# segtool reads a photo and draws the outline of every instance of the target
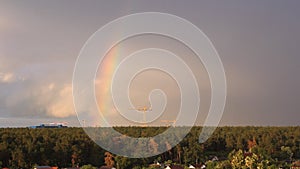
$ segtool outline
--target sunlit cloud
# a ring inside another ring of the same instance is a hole
[[[62,84],[57,82],[38,83],[34,81],[30,80],[25,80],[21,83],[17,83],[20,81],[14,81],[16,82],[11,84],[14,84],[6,87],[9,92],[5,95],[1,95],[0,98],[4,102],[0,103],[1,107],[9,111],[6,112],[1,112],[0,116],[17,117],[27,117],[42,118],[47,117],[64,118],[74,116],[75,114],[73,103],[72,92],[72,85],[69,83]],[[8,81],[11,78],[6,77]],[[5,79],[4,77],[1,79]]]
[[[19,81],[24,81],[25,79],[25,77],[19,76],[18,76],[15,74],[11,72],[6,73],[0,72],[0,83],[13,83]]]
[[[0,83],[9,83],[14,81],[15,79],[14,74],[12,73],[1,73],[0,71]]]
[[[60,118],[67,117],[75,115],[72,96],[72,85],[70,84],[66,84],[68,85],[65,85],[60,89],[55,92],[58,92],[57,96],[54,98],[49,98],[51,99],[50,103],[47,107],[47,114],[51,116],[58,117]],[[55,90],[55,86],[53,83],[48,85],[48,91],[50,92],[54,90]]]

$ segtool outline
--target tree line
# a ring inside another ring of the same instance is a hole
[[[193,127],[180,143],[161,154],[152,157],[139,159],[137,158],[128,158],[111,154],[96,144],[86,134],[82,128],[43,129],[15,128],[0,128],[0,167],[21,168],[31,168],[36,165],[46,165],[63,167],[80,166],[90,164],[93,166],[112,165],[121,169],[130,169],[144,166],[147,167],[154,162],[170,162],[184,165],[204,163],[211,160],[216,156],[221,162],[217,163],[211,162],[211,165],[227,165],[235,158],[240,159],[243,153],[251,153],[251,159],[258,162],[267,162],[277,166],[288,164],[300,158],[300,127],[247,127],[219,127],[207,141],[202,144],[198,143],[198,138],[201,131],[202,127]],[[133,137],[148,137],[156,135],[165,131],[168,127],[115,127],[114,129],[125,135]],[[149,148],[151,148],[155,151],[160,143],[155,140],[151,140]],[[132,143],[123,142],[119,139],[115,140],[119,142],[121,148],[125,149],[127,145]],[[171,146],[166,142],[163,146]],[[101,135],[102,139],[106,136]],[[247,159],[244,159],[245,164]]]

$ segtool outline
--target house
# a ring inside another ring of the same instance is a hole
[[[213,161],[219,161],[219,158],[216,156],[215,156],[210,160]]]
[[[190,164],[189,169],[197,169],[192,165],[191,166]]]
[[[183,169],[185,168],[179,165],[170,165],[172,166],[168,166],[164,169]]]
[[[189,169],[205,169],[206,168],[205,164],[196,164],[195,165],[191,165],[190,164]]]
[[[158,161],[156,164],[152,164],[148,167],[155,168],[161,168],[162,166]]]
[[[34,167],[34,169],[58,169],[58,167],[42,166],[38,166]]]

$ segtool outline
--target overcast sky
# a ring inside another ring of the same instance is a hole
[[[38,124],[42,122],[58,122],[67,121],[71,125],[78,124],[72,98],[72,77],[75,64],[80,50],[89,37],[101,27],[113,20],[125,15],[140,12],[158,12],[169,13],[187,19],[198,27],[209,37],[219,54],[226,72],[228,92],[225,110],[220,125],[300,125],[300,119],[300,77],[300,58],[299,54],[300,40],[300,0],[267,0],[263,1],[257,0],[248,1],[236,0],[216,1],[212,0],[206,1],[117,1],[35,0],[16,1],[12,0],[0,0],[0,126],[24,126]],[[177,87],[167,87],[172,106],[167,107],[169,115],[164,118],[172,120],[173,114],[173,108],[178,108],[176,104],[178,95],[173,92]],[[145,98],[144,94],[138,95],[142,88],[147,88],[148,83],[143,83],[143,77],[137,77],[136,90],[132,87],[133,96],[138,100]],[[154,71],[144,75],[146,77],[153,77],[153,82],[160,81],[164,79],[172,84],[171,80]],[[152,38],[153,43],[163,44],[164,40]],[[115,124],[124,124],[124,120],[116,120]],[[203,121],[203,117],[198,117],[199,125]],[[129,46],[133,47],[134,39]],[[148,103],[136,102],[141,105]]]

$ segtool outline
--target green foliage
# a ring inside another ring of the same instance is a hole
[[[234,151],[231,153],[230,154],[230,160],[231,168],[236,169],[270,169],[274,168],[275,165],[271,163],[268,159],[264,159],[262,155],[253,153],[254,152],[245,152],[241,150],[237,150],[239,151]]]
[[[34,164],[64,167],[68,167],[72,166],[72,157],[74,154],[74,165],[91,164],[95,166],[104,165],[102,160],[105,152],[91,140],[89,138],[82,129],[78,128],[50,129],[38,129],[16,128],[2,128],[0,131],[0,160],[3,164],[3,167],[18,168],[32,168]]]
[[[283,155],[283,158],[289,159],[291,163],[292,161],[293,153],[290,147],[286,146],[281,146],[281,150]]]
[[[135,166],[131,169],[142,169],[142,167],[140,166]]]
[[[225,161],[218,162],[218,163],[215,167],[215,169],[231,169],[232,168],[231,164],[229,160],[223,160]]]
[[[295,159],[300,159],[300,127],[223,127],[217,128],[213,135],[203,144],[198,144],[198,137],[201,131],[202,127],[194,127],[186,137],[179,144],[168,151],[156,156],[143,159],[132,159],[113,155],[114,166],[119,169],[131,169],[136,166],[140,166],[146,168],[155,161],[162,163],[170,160],[174,163],[187,165],[191,164],[202,163],[211,160],[214,155],[222,159],[230,159],[222,161],[211,161],[207,163],[208,167],[221,168],[227,168],[232,167],[232,159],[235,167],[237,168],[241,166],[261,168],[283,167],[288,168]],[[60,168],[81,165],[90,164],[98,167],[104,165],[104,150],[93,142],[85,133],[81,128],[45,129],[9,128],[2,128],[0,131],[0,163],[1,167],[19,168],[31,168],[36,164],[40,165],[59,166]],[[127,135],[138,137],[144,137],[158,134],[166,130],[166,127],[116,127],[115,129]],[[152,139],[149,146],[153,152],[159,151],[159,145],[170,147],[170,142],[162,142]],[[128,144],[119,140],[120,147],[125,150]],[[255,155],[244,157],[242,153],[250,151]],[[249,139],[254,143],[249,151]],[[144,151],[137,148],[136,152]]]
[[[171,160],[167,160],[166,162],[165,160],[165,165],[171,165],[172,163],[172,161]]]
[[[209,169],[215,169],[217,165],[217,162],[215,161],[208,161],[206,164],[206,168]]]
[[[95,167],[90,164],[86,165],[83,166],[79,168],[81,169],[97,169],[97,167]]]

